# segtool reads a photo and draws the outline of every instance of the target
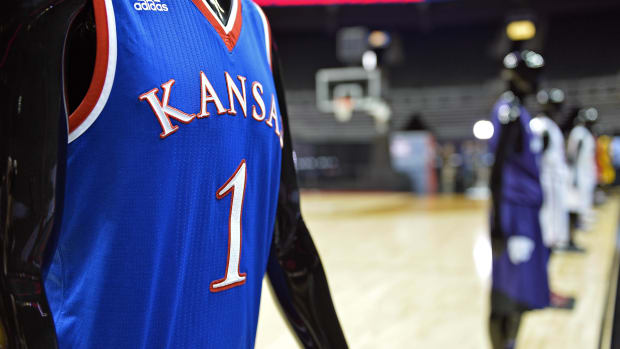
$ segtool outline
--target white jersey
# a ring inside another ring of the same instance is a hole
[[[561,131],[556,123],[546,116],[542,115],[534,119],[532,125],[532,129],[536,135],[541,137],[546,133],[548,136],[548,145],[542,154],[540,167],[541,171],[540,176],[541,185],[543,190],[543,203],[540,213],[540,219],[544,245],[551,247],[565,246],[569,240],[569,220],[567,200],[567,192],[569,188],[569,170],[566,161],[564,146],[564,138]]]
[[[578,213],[582,222],[587,219],[591,214],[593,203],[593,196],[597,181],[596,154],[596,142],[594,137],[590,131],[585,127],[581,125],[577,125],[571,131],[568,139],[567,150],[567,157],[572,160],[571,171],[571,180],[572,190],[574,197],[571,201],[572,206],[571,211]]]

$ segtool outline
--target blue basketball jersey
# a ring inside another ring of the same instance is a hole
[[[61,348],[251,348],[254,344],[262,283],[273,232],[279,185],[283,129],[271,67],[269,27],[262,11],[250,0],[232,0],[231,16],[225,26],[203,0],[93,0],[97,31],[96,68],[86,97],[69,119],[69,137],[64,211],[56,249],[45,282]]]

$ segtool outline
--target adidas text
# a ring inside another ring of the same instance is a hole
[[[167,12],[168,10],[167,4],[160,4],[161,0],[143,0],[139,1],[136,1],[133,5],[135,10],[140,11],[148,11],[163,12]]]

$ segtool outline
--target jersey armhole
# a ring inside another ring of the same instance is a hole
[[[117,53],[116,28],[114,12],[111,0],[93,0],[96,29],[96,51],[95,66],[90,84],[86,94],[83,99],[74,112],[69,115],[68,122],[68,143],[72,142],[85,132],[96,120],[102,111],[108,99],[113,83],[116,67]]]
[[[272,66],[271,39],[271,31],[269,23],[264,13],[260,7],[260,6],[254,3],[257,9],[259,14],[262,21],[264,31],[265,43],[265,51],[270,68],[271,69],[273,69]]]

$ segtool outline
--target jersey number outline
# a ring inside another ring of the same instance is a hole
[[[218,292],[242,285],[246,282],[246,273],[239,273],[241,250],[242,225],[241,223],[243,204],[247,179],[247,171],[246,160],[243,158],[240,164],[228,180],[216,191],[216,197],[218,200],[222,199],[230,193],[231,195],[231,201],[229,217],[229,226],[228,253],[226,271],[225,277],[211,282],[210,287],[210,292]]]

